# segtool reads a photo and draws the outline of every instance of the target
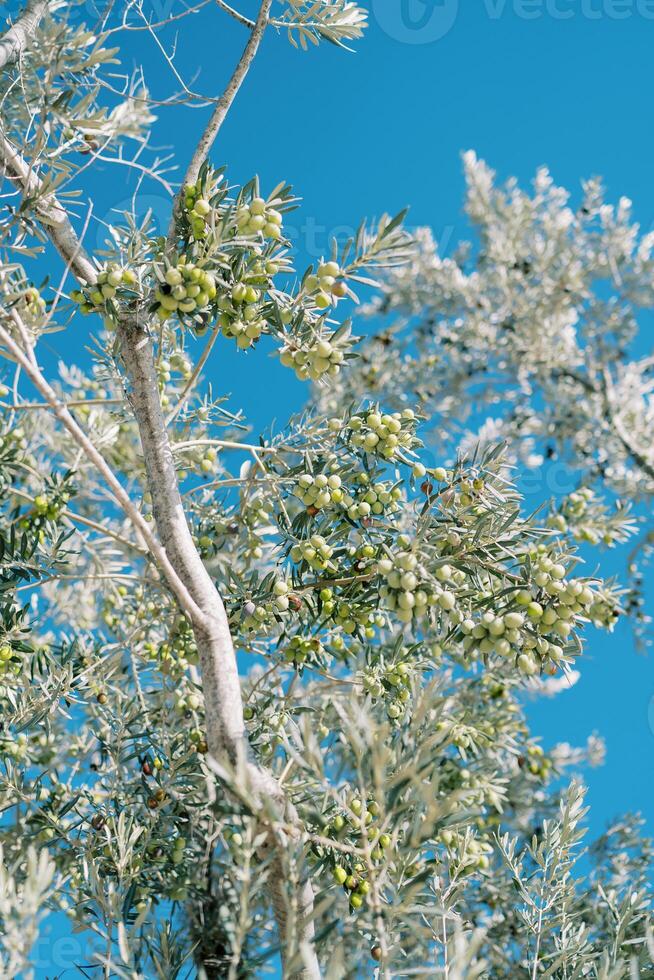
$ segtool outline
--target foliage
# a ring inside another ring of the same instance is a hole
[[[141,168],[139,180],[162,182],[160,162],[145,163],[153,106],[142,87],[111,108],[118,37],[139,5],[93,32],[80,25],[78,8],[54,4],[3,83],[4,201],[0,287],[0,350],[7,363],[0,456],[0,665],[1,949],[3,976],[27,975],[40,921],[56,911],[81,938],[79,959],[118,977],[245,977],[273,973],[280,949],[289,975],[312,976],[312,946],[330,976],[597,977],[653,976],[649,872],[651,846],[632,817],[619,821],[590,850],[591,872],[580,873],[584,790],[568,774],[596,761],[602,747],[543,749],[524,722],[524,694],[573,677],[593,629],[612,630],[624,609],[620,586],[584,572],[578,543],[622,542],[634,527],[628,509],[614,511],[586,484],[541,516],[526,513],[513,469],[523,434],[516,425],[503,430],[509,442],[452,448],[460,375],[479,365],[482,345],[464,339],[486,324],[476,300],[487,291],[515,324],[506,334],[493,319],[483,355],[540,380],[544,355],[533,319],[543,312],[563,335],[560,361],[598,377],[590,341],[575,346],[570,333],[572,284],[540,296],[523,267],[501,275],[510,237],[488,232],[483,276],[414,251],[399,217],[362,225],[353,240],[297,275],[283,223],[298,201],[284,181],[266,195],[256,178],[239,188],[206,159],[181,187],[167,236],[130,213],[110,225],[105,248],[90,260],[68,246],[59,208],[72,214],[88,168],[99,160]],[[268,343],[298,378],[318,383],[305,408],[276,435],[246,443],[246,425],[202,379],[212,350],[232,342],[248,357]],[[261,794],[220,744],[210,712],[214,667],[192,589],[192,558],[198,556],[221,596],[238,657],[243,709],[251,760],[285,796],[285,808]],[[371,273],[387,277],[379,306],[418,314],[429,302],[439,310],[439,331],[393,332],[394,351],[373,371],[372,354],[388,335],[365,342],[359,358],[348,314]],[[566,230],[550,215],[559,199],[547,184],[535,218],[542,250],[570,276],[575,268],[593,338],[606,338],[606,309],[584,295],[602,262],[565,253]],[[343,42],[359,37],[364,13],[349,3],[290,4],[281,20],[294,38]],[[190,531],[191,558],[164,530],[176,489],[163,499],[152,432],[165,412],[164,457],[176,474]],[[33,351],[56,329],[85,338],[93,357],[60,364],[47,383]],[[130,331],[136,322],[154,348],[154,393],[131,368]],[[481,170],[477,214],[530,210],[528,199],[493,197]],[[650,486],[624,447],[615,479],[636,497]],[[51,282],[39,280],[38,251],[52,242],[67,261]],[[426,346],[443,398],[423,388],[416,365]],[[424,446],[436,425],[449,436],[437,466]],[[550,428],[562,444],[569,435],[552,402]],[[629,317],[615,315],[610,331],[628,333]],[[280,875],[286,907],[270,909]],[[314,890],[311,910],[300,897],[307,876]],[[506,397],[516,412],[526,404],[518,388]],[[638,294],[645,294],[645,256],[640,256]],[[314,920],[316,942],[307,939],[306,914]],[[21,174],[17,151],[37,181]]]
[[[492,171],[471,152],[464,155],[467,188],[466,211],[476,236],[475,244],[464,242],[448,256],[442,256],[428,228],[416,232],[416,251],[411,263],[389,273],[371,309],[389,320],[362,348],[356,365],[338,388],[323,395],[324,410],[363,391],[399,408],[409,398],[436,423],[429,437],[447,456],[461,447],[507,440],[513,458],[538,473],[555,463],[566,465],[580,480],[551,519],[556,526],[574,528],[576,540],[611,546],[623,542],[644,522],[645,532],[629,558],[632,581],[632,606],[640,635],[649,623],[640,594],[641,565],[651,553],[652,533],[647,516],[654,486],[652,360],[644,332],[638,332],[637,314],[652,308],[652,233],[642,233],[631,217],[631,203],[623,197],[616,207],[606,203],[598,180],[586,181],[580,203],[574,208],[566,191],[556,186],[546,169],[538,172],[530,195],[511,182],[499,188]]]

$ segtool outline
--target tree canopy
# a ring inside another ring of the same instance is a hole
[[[79,968],[91,963],[109,978],[254,977],[282,970],[287,977],[652,977],[650,843],[627,815],[584,851],[584,790],[576,774],[602,760],[602,741],[545,752],[525,721],[525,695],[552,693],[568,682],[595,630],[611,631],[626,611],[647,622],[634,588],[586,574],[579,545],[619,545],[633,536],[653,487],[651,360],[631,357],[636,308],[652,305],[651,235],[639,239],[624,202],[612,209],[592,182],[577,212],[543,171],[530,196],[516,187],[498,190],[487,167],[468,154],[468,214],[479,228],[479,246],[442,259],[428,233],[408,234],[402,214],[368,223],[306,269],[297,269],[284,224],[301,202],[287,184],[233,186],[213,144],[267,30],[306,48],[324,41],[348,47],[362,36],[367,15],[353,2],[264,1],[254,22],[222,2],[184,7],[165,18],[183,33],[187,17],[234,17],[243,27],[245,48],[222,96],[201,97],[180,78],[174,97],[147,88],[141,70],[120,75],[118,42],[131,29],[157,40],[159,28],[134,1],[91,21],[83,4],[29,1],[1,39],[0,353],[4,363],[0,415],[0,963],[3,976],[29,976],[39,931],[51,916],[80,938]],[[228,343],[255,359],[268,349],[307,386],[306,407],[276,434],[248,435],[247,419],[227,407],[216,351]],[[165,235],[134,208],[107,227],[104,248],[91,252],[88,176],[98,166],[131,168],[138,193],[151,182],[169,187],[170,224]],[[177,184],[148,144],[155,115],[176,102],[212,107],[196,148],[173,147]],[[520,464],[543,465],[556,452],[579,473],[579,487],[545,511],[529,513],[519,491]],[[71,334],[90,356],[52,364],[46,344]],[[357,340],[361,296],[376,317],[373,335]],[[471,436],[459,423],[493,417]]]

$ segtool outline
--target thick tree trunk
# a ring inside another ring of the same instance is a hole
[[[270,829],[269,817],[274,813],[289,826],[298,826],[297,815],[273,776],[251,760],[246,739],[240,681],[233,643],[223,602],[196,549],[185,515],[159,394],[152,344],[148,329],[134,318],[125,318],[119,325],[117,335],[120,355],[127,377],[127,394],[139,429],[157,532],[170,562],[188,589],[202,615],[192,623],[200,658],[209,754],[220,764],[235,770],[253,799],[268,836],[261,856],[269,860],[271,894],[285,963],[285,977],[315,980],[321,975],[313,944],[313,891],[309,881],[305,878],[296,889],[291,887],[284,859],[285,842],[282,835]]]

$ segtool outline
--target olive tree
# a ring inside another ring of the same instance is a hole
[[[566,683],[591,629],[611,630],[623,609],[619,587],[584,573],[571,524],[549,524],[525,513],[508,464],[517,446],[487,445],[434,463],[422,443],[438,417],[407,380],[380,396],[364,379],[349,317],[359,288],[417,258],[401,219],[384,217],[297,274],[284,229],[286,213],[298,204],[289,187],[230,186],[211,149],[266,31],[286,34],[294,44],[355,42],[365,26],[365,11],[349,2],[264,1],[254,22],[221,1],[169,10],[166,24],[150,20],[141,3],[111,4],[87,27],[85,5],[31,1],[6,28],[2,51],[0,349],[5,364],[1,432],[0,835],[0,951],[3,976],[30,976],[48,917],[79,938],[78,969],[92,965],[107,977],[247,977],[283,970],[285,976],[652,977],[648,871],[652,849],[633,817],[618,821],[589,850],[582,876],[583,788],[575,773],[602,758],[601,741],[545,752],[524,721],[523,694],[549,692]],[[93,221],[87,178],[99,165],[133,170],[137,196],[149,181],[167,187],[164,164],[147,150],[153,115],[171,103],[200,101],[179,75],[175,99],[146,90],[140,70],[119,86],[115,40],[135,29],[154,41],[175,70],[174,49],[159,38],[169,24],[183,33],[190,19],[232,16],[242,25],[246,46],[199,142],[182,166],[165,236],[133,211],[110,223],[104,248],[91,254],[86,244]],[[246,420],[225,407],[218,349],[228,343],[255,359],[266,347],[310,387],[306,409],[276,435],[246,436]],[[52,363],[49,336],[65,332],[92,352],[85,361]],[[607,513],[597,519],[606,535],[628,535],[630,518]]]

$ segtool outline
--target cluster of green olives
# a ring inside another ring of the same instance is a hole
[[[205,736],[203,732],[200,728],[195,728],[190,731],[189,736],[191,745],[196,753],[203,755],[208,752],[208,744]]]
[[[352,495],[344,485],[341,476],[336,472],[324,473],[305,473],[298,475],[294,493],[313,515],[322,510],[331,506],[336,506],[346,511],[350,520],[356,521],[393,512],[402,496],[402,489],[389,483],[372,483],[368,474],[362,471],[354,478],[357,485]]]
[[[309,659],[313,664],[324,655],[324,650],[318,638],[314,637],[303,637],[296,635],[291,638],[287,648],[284,650],[284,660],[288,663],[292,663],[298,666],[304,665]]]
[[[353,520],[389,515],[396,511],[403,496],[402,487],[386,482],[371,482],[370,478],[367,473],[363,472],[357,476],[357,483],[361,486],[355,497],[347,497],[343,505],[347,507],[348,517]]]
[[[183,315],[205,310],[216,296],[217,290],[215,279],[212,273],[203,269],[182,255],[176,265],[171,265],[162,270],[155,269],[160,283],[155,290],[156,312],[160,320],[165,321],[174,314]]]
[[[215,475],[219,469],[219,453],[217,448],[212,446],[201,446],[189,449],[189,454],[185,456],[185,467],[184,474],[188,468],[205,476]],[[210,550],[214,540],[204,535],[202,538],[197,540],[198,545],[205,550]]]
[[[526,768],[530,774],[538,778],[539,780],[546,781],[552,773],[553,765],[552,760],[546,756],[542,747],[538,744],[532,743],[527,748],[527,758],[521,757],[518,761],[521,768]]]
[[[462,834],[454,830],[444,829],[439,835],[448,852],[450,861],[450,876],[455,877],[466,876],[478,871],[488,871],[490,867],[490,856],[493,852],[493,846],[489,841],[466,834]]]
[[[336,653],[340,653],[346,648],[341,633],[351,636],[360,628],[367,639],[372,639],[375,634],[375,627],[381,628],[387,624],[383,614],[370,607],[370,603],[364,599],[360,600],[351,595],[337,595],[332,587],[323,587],[319,594],[321,615],[329,617],[339,628],[339,632],[332,637],[331,644]]]
[[[560,508],[563,516],[569,518],[574,521],[580,520],[586,513],[590,503],[595,499],[595,493],[590,487],[581,487],[580,489],[567,495]]]
[[[591,622],[598,628],[606,628],[610,630],[614,627],[620,615],[620,609],[617,596],[607,591],[605,594],[595,593],[593,602],[587,610],[587,614]]]
[[[380,811],[378,804],[373,800],[364,801],[357,797],[352,797],[344,808],[333,815],[325,830],[327,836],[337,839],[353,835],[356,841],[362,836],[363,825],[366,829],[366,835],[371,844],[370,857],[376,863],[383,862],[392,843],[392,837],[372,826]],[[364,863],[355,859],[347,861],[339,855],[333,858],[332,873],[335,882],[342,887],[348,897],[350,908],[353,912],[362,908],[371,888],[367,876],[367,869]]]
[[[365,871],[365,864],[358,862],[349,868],[341,864],[334,865],[333,874],[334,879],[338,884],[342,885],[344,890],[348,895],[350,906],[353,912],[359,909],[363,906],[370,889],[370,884],[363,875]]]
[[[246,349],[252,346],[261,336],[268,325],[263,314],[262,293],[260,289],[246,282],[236,282],[231,289],[231,294],[220,297],[218,305],[221,312],[219,316],[219,322],[223,336],[235,340],[239,348]]]
[[[171,864],[178,865],[183,863],[185,857],[186,839],[182,836],[178,836],[173,840],[172,847],[172,852],[170,855]]]
[[[71,292],[71,299],[78,303],[81,312],[85,314],[96,312],[106,312],[110,302],[133,296],[134,289],[138,283],[138,278],[135,272],[130,268],[122,267],[117,263],[111,263],[98,273],[95,284],[89,286],[82,290],[75,290]]]
[[[174,708],[177,714],[184,716],[196,712],[202,707],[203,701],[201,695],[195,690],[186,691],[179,688],[175,700]]]
[[[70,498],[70,494],[65,490],[59,490],[55,493],[47,493],[38,494],[34,499],[32,507],[29,511],[22,515],[18,521],[18,526],[23,530],[36,530],[40,541],[44,540],[46,523],[57,521]]]
[[[240,531],[245,534],[245,540],[239,540],[239,545],[242,549],[243,559],[259,561],[263,556],[267,546],[266,533],[271,524],[273,504],[269,496],[258,490],[244,495],[239,507],[235,512],[216,514],[212,525],[201,539],[211,552],[223,545],[215,540],[226,536],[233,541]]]
[[[19,652],[14,650],[7,642],[0,644],[0,677],[17,676],[22,672],[23,666],[23,659]]]
[[[393,611],[395,616],[403,623],[411,623],[414,616],[419,618],[427,614],[429,606],[437,606],[444,612],[451,614],[455,611],[457,603],[455,593],[446,588],[432,587],[425,582],[416,556],[411,550],[403,550],[390,557],[382,558],[377,565],[377,570],[384,578],[386,584],[379,590],[387,608]],[[435,575],[440,582],[447,583],[456,576],[453,570],[448,564],[443,564],[436,570]]]
[[[369,453],[378,455],[385,459],[391,460],[396,458],[405,450],[410,450],[420,442],[415,436],[416,418],[415,413],[410,409],[386,415],[374,409],[363,415],[352,415],[345,425],[351,434],[350,440],[353,445],[361,448]]]
[[[336,300],[346,295],[348,290],[342,277],[343,273],[338,263],[334,261],[320,263],[315,274],[311,273],[305,279],[303,285],[304,289],[311,297],[316,307],[321,310],[325,310]]]
[[[286,580],[279,578],[272,585],[272,597],[256,602],[252,599],[246,599],[241,606],[241,626],[246,630],[255,630],[259,632],[275,625],[281,616],[290,612],[297,612],[301,607],[301,599],[291,591],[291,586]]]
[[[477,621],[467,617],[460,623],[464,649],[468,654],[485,656],[492,654],[515,662],[520,672],[527,676],[539,675],[548,662],[554,667],[564,659],[566,647],[576,626],[585,618],[595,619],[597,614],[601,625],[611,626],[618,614],[610,596],[602,597],[583,580],[566,578],[567,570],[563,563],[552,558],[543,544],[530,551],[528,556],[533,584],[532,588],[522,588],[513,593],[511,607],[502,611],[486,610]]]
[[[249,204],[242,204],[236,212],[237,231],[240,235],[256,235],[260,234],[265,238],[276,240],[282,239],[282,214],[270,205],[261,197],[254,197]]]
[[[334,622],[346,635],[353,635],[360,627],[366,639],[372,639],[375,635],[375,626],[383,627],[385,623],[384,617],[370,608],[369,604],[365,602],[359,602],[350,597],[335,602],[333,611],[331,615]],[[323,602],[323,611],[333,603],[331,602]]]
[[[350,346],[350,339],[344,335],[339,339],[332,333],[316,338],[308,348],[300,348],[289,342],[280,350],[280,358],[283,365],[293,369],[298,379],[302,381],[308,380],[319,381],[325,377],[334,377],[339,373],[345,360],[345,355]]]
[[[581,580],[565,580],[566,568],[559,562],[555,562],[546,554],[532,555],[532,568],[536,569],[533,579],[539,590],[535,593],[527,589],[518,590],[514,600],[524,609],[531,628],[524,632],[522,639],[522,651],[517,660],[518,667],[526,676],[540,673],[544,662],[548,660],[558,665],[564,654],[564,647],[567,643],[579,618],[587,615],[595,600],[593,590]]]
[[[145,652],[150,660],[156,663],[157,667],[163,674],[178,678],[184,675],[189,665],[197,665],[199,661],[199,655],[191,624],[185,616],[177,616],[168,640],[161,642],[146,641],[143,646]]]
[[[455,502],[461,509],[466,510],[472,507],[471,519],[474,519],[475,514],[480,512],[474,508],[480,504],[480,498],[486,486],[486,482],[483,476],[465,476],[458,480],[454,488],[455,492]]]
[[[303,473],[298,476],[296,484],[295,494],[307,508],[312,508],[315,512],[334,504],[340,504],[343,500],[345,495],[342,486],[342,478],[337,474],[331,474],[319,473],[315,475],[310,473]]]
[[[284,579],[277,579],[273,584],[272,590],[274,597],[273,602],[275,607],[278,611],[285,612],[289,610],[292,600],[297,598],[292,593],[290,583]]]
[[[463,646],[466,651],[478,652],[483,655],[494,653],[502,657],[507,658],[518,655],[522,639],[522,632],[525,622],[525,615],[518,611],[509,611],[503,614],[487,611],[481,616],[481,620],[476,623],[471,619],[464,620],[461,624],[461,630],[464,635]]]
[[[620,524],[614,527],[607,519],[607,508],[596,496],[595,492],[590,487],[581,487],[564,498],[559,507],[558,512],[549,519],[549,525],[562,533],[570,532],[576,540],[596,545],[600,543],[610,547],[623,540],[630,533]]]
[[[168,358],[162,358],[158,361],[157,366],[158,377],[160,388],[171,382],[174,374],[179,374],[183,380],[187,380],[192,374],[193,366],[191,358],[183,351],[173,351]]]
[[[267,757],[273,755],[276,749],[284,740],[284,729],[289,720],[289,714],[284,711],[271,709],[269,699],[267,706],[264,702],[268,699],[262,698],[259,702],[245,704],[244,713],[244,719],[248,722],[254,722],[249,727],[249,735],[251,743],[259,755]]]
[[[207,221],[213,210],[212,205],[207,196],[212,192],[204,184],[200,177],[195,183],[186,184],[184,190],[184,214],[189,224],[194,238],[199,241],[207,237]]]
[[[175,830],[171,829],[167,831],[167,840],[159,836],[147,846],[145,853],[147,857],[146,865],[149,871],[147,880],[143,880],[142,886],[135,888],[133,894],[134,910],[139,914],[146,912],[151,905],[153,890],[170,900],[182,902],[186,900],[191,883],[183,867],[186,857],[187,840],[182,836],[170,837]],[[98,825],[104,827],[104,817],[98,813]],[[92,822],[95,827],[95,817]]]
[[[404,715],[407,703],[410,701],[413,670],[410,664],[403,660],[385,667],[369,668],[362,673],[362,684],[367,693],[376,700],[384,700],[386,707],[387,715],[391,721],[395,721]]]
[[[28,285],[22,269],[10,266],[0,269],[0,290],[6,300],[7,305],[12,305],[20,315],[23,322],[29,328],[38,327],[42,321],[46,311],[47,305],[38,288],[32,285]]]
[[[153,626],[157,628],[160,622],[160,606],[142,585],[137,585],[133,588],[129,588],[123,583],[111,589],[105,597],[103,619],[110,628],[122,630],[127,629],[131,631],[136,627],[140,630],[145,630]],[[149,652],[150,645],[146,643],[146,647]]]
[[[293,562],[298,563],[304,562],[315,570],[320,571],[337,572],[337,565],[331,560],[334,551],[333,547],[328,544],[324,537],[318,534],[314,534],[307,540],[298,543],[291,548],[290,556]]]
[[[40,494],[35,497],[33,503],[33,512],[37,518],[42,518],[46,520],[57,520],[60,515],[63,508],[70,498],[70,494],[65,491],[61,491],[54,496],[46,494]]]
[[[9,758],[15,762],[23,762],[27,759],[29,752],[29,741],[26,733],[20,733],[15,737],[5,732],[0,739],[0,759],[5,758]]]

